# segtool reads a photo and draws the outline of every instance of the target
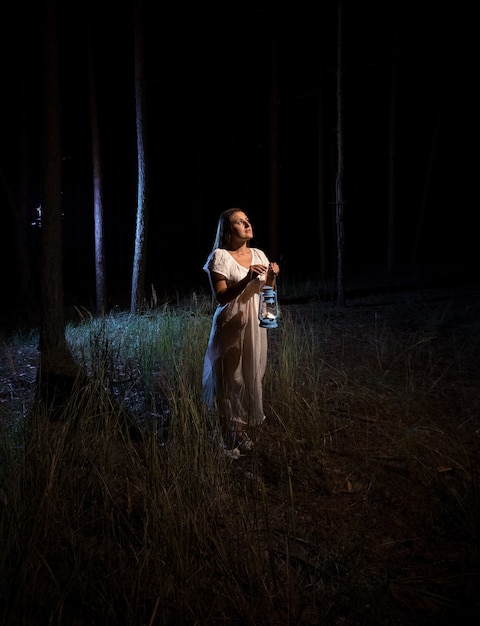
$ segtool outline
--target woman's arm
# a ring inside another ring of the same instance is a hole
[[[230,302],[240,295],[249,283],[260,275],[266,272],[267,268],[263,265],[252,265],[247,274],[243,279],[229,286],[228,285],[225,276],[217,272],[211,271],[209,273],[209,277],[212,290],[218,303],[222,306]]]
[[[271,286],[269,287],[275,288],[275,281],[276,277],[279,272],[279,267],[277,263],[273,262],[272,261],[269,265],[267,272],[266,279],[266,285]]]

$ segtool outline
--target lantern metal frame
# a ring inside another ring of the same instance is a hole
[[[278,327],[278,303],[276,290],[272,286],[265,285],[259,295],[259,309],[258,316],[261,328],[273,329]]]

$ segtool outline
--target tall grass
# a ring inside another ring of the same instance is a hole
[[[270,331],[270,356],[265,382],[266,424],[254,433],[257,448],[252,456],[233,462],[221,452],[215,418],[201,406],[201,374],[212,314],[211,301],[195,299],[191,306],[159,309],[140,316],[118,313],[69,325],[66,334],[75,356],[90,372],[88,383],[74,392],[65,411],[66,420],[53,422],[41,408],[32,404],[21,428],[2,427],[0,481],[0,613],[2,625],[69,624],[141,625],[160,624],[414,624],[401,595],[411,581],[407,551],[413,560],[417,544],[433,546],[450,532],[451,521],[472,546],[479,542],[478,487],[464,435],[475,432],[474,401],[467,386],[460,388],[451,402],[451,385],[458,385],[463,361],[445,361],[435,348],[436,327],[400,336],[385,322],[364,336],[327,305],[304,306],[300,315],[285,309],[278,331]],[[398,515],[403,514],[394,533],[391,520],[382,525],[381,517]],[[436,539],[426,537],[425,524],[435,529]],[[450,610],[458,611],[459,602],[450,602]],[[446,594],[436,593],[443,607]]]

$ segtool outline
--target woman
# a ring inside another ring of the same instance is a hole
[[[214,316],[204,363],[203,382],[204,401],[211,410],[215,403],[219,413],[226,454],[237,459],[241,453],[252,452],[253,444],[246,431],[246,425],[260,425],[265,420],[262,397],[262,380],[265,372],[267,353],[267,330],[260,327],[258,318],[259,294],[265,284],[275,287],[275,278],[279,271],[278,263],[270,263],[264,252],[249,245],[253,237],[252,225],[246,214],[241,209],[230,209],[220,214],[214,246],[203,269],[208,273],[212,290],[218,304]]]

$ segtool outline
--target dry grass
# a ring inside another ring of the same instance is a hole
[[[66,624],[71,625],[263,624],[390,625],[476,623],[479,610],[479,469],[480,433],[479,392],[480,303],[478,288],[454,292],[439,291],[358,298],[343,311],[322,302],[283,305],[280,329],[270,332],[270,359],[264,388],[268,422],[255,434],[256,453],[233,462],[221,454],[214,418],[201,410],[201,364],[211,321],[211,301],[195,298],[179,307],[159,309],[139,318],[116,313],[102,321],[85,319],[68,327],[67,336],[77,356],[91,371],[89,386],[78,390],[66,408],[63,421],[52,422],[41,408],[32,405],[37,353],[35,336],[18,335],[4,340],[1,367],[2,456],[0,492],[0,614],[4,625]]]

